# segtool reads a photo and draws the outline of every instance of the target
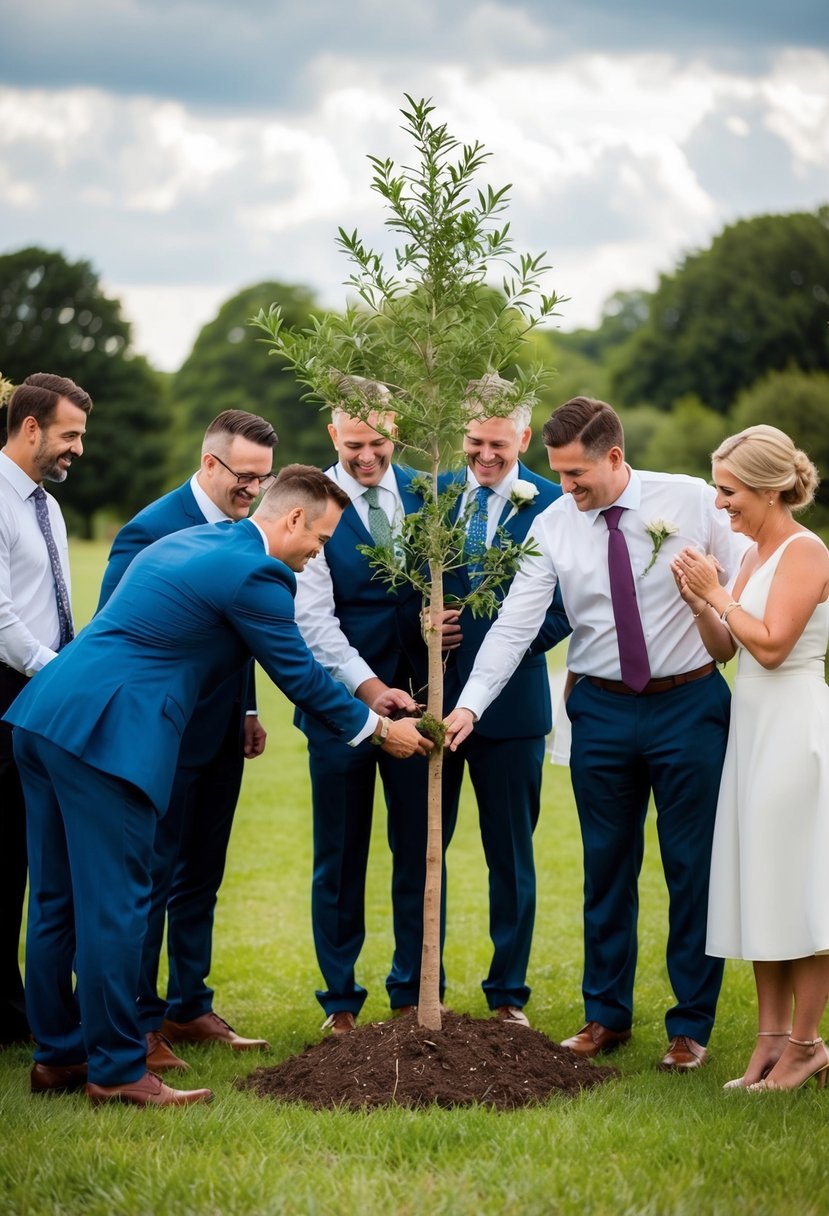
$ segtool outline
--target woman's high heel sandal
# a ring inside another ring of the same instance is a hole
[[[747,1088],[744,1076],[726,1082],[723,1086],[723,1090],[731,1090]],[[757,1032],[757,1037],[781,1037],[790,1038],[791,1030],[778,1032],[761,1030]],[[761,1076],[763,1080],[777,1061],[775,1060],[764,1067]]]
[[[816,1056],[819,1045],[823,1049],[821,1062],[807,1076],[797,1083],[790,1086],[783,1086],[767,1078],[747,1087],[750,1092],[766,1092],[778,1090],[792,1090],[801,1088],[814,1077],[818,1089],[825,1089],[829,1075],[829,1054],[821,1037],[810,1040],[800,1040],[789,1037],[789,1042],[794,1045],[812,1049],[811,1054]]]

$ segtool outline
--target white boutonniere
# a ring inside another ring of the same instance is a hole
[[[509,513],[504,522],[505,525],[522,508],[532,503],[539,492],[538,486],[524,479],[516,479],[510,491],[509,500],[512,505]]]
[[[650,561],[642,572],[643,577],[651,569],[655,562],[665,539],[678,533],[678,526],[673,522],[657,518],[645,524],[645,528],[653,543],[653,547]]]

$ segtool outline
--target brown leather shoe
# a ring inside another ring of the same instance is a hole
[[[353,1012],[346,1010],[341,1010],[330,1014],[322,1025],[320,1029],[329,1031],[334,1035],[340,1035],[348,1033],[352,1031],[356,1028],[356,1018]]]
[[[522,1008],[507,1005],[497,1007],[493,1010],[496,1019],[514,1026],[530,1027],[530,1022]]]
[[[153,1031],[147,1033],[145,1037],[147,1048],[146,1061],[148,1070],[157,1073],[172,1070],[185,1071],[189,1068],[188,1064],[173,1052],[169,1040],[161,1033]]]
[[[83,1087],[87,1080],[87,1063],[56,1065],[48,1065],[36,1062],[31,1069],[31,1093],[36,1094],[73,1092]]]
[[[631,1037],[631,1030],[615,1031],[608,1028],[595,1021],[590,1021],[575,1035],[562,1041],[561,1046],[567,1048],[582,1058],[592,1058],[601,1053],[605,1053],[615,1049],[620,1045],[629,1041]]]
[[[171,1043],[185,1043],[201,1045],[216,1043],[222,1043],[234,1050],[270,1050],[270,1044],[263,1039],[244,1038],[236,1033],[226,1021],[211,1011],[189,1021],[181,1023],[165,1020],[160,1031]]]
[[[682,1035],[671,1038],[669,1048],[658,1067],[663,1071],[686,1072],[700,1068],[707,1062],[708,1054],[707,1049],[688,1036]]]
[[[110,1102],[133,1104],[139,1106],[181,1106],[213,1100],[213,1092],[208,1089],[200,1089],[185,1091],[175,1090],[164,1084],[160,1077],[148,1071],[135,1082],[112,1086],[102,1086],[87,1082],[85,1092],[92,1105],[98,1105]]]

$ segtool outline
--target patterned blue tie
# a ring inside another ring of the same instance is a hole
[[[68,592],[58,552],[49,521],[47,496],[42,487],[37,487],[30,496],[34,501],[37,521],[45,541],[53,575],[60,631],[59,650],[74,638],[74,633]]]
[[[474,507],[468,523],[464,551],[467,558],[467,566],[470,583],[473,589],[478,586],[483,576],[483,556],[487,547],[488,501],[493,489],[479,486],[474,495]]]

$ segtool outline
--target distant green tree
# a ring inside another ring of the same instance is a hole
[[[822,509],[820,518],[829,523],[829,373],[803,373],[795,368],[769,374],[739,394],[730,421],[729,434],[762,423],[776,426],[787,433],[809,456],[816,465],[823,479],[819,488],[816,501]]]
[[[645,458],[652,436],[665,422],[666,414],[652,406],[640,406],[631,408],[619,407],[618,411],[623,425],[625,441],[625,458],[632,466],[640,468],[649,468]]]
[[[156,495],[163,481],[167,418],[162,377],[142,358],[130,354],[131,326],[121,315],[119,300],[104,296],[92,267],[87,261],[69,262],[60,252],[31,247],[0,257],[0,371],[16,384],[35,371],[47,371],[72,378],[91,394],[94,404],[83,455],[57,493],[71,529],[89,535],[95,513],[105,508],[127,517]]]
[[[557,342],[562,348],[579,354],[593,363],[606,365],[612,361],[615,352],[622,347],[647,323],[650,313],[651,293],[640,289],[615,292],[605,301],[599,326],[594,328],[582,328],[557,335]]]
[[[215,318],[201,329],[190,355],[174,378],[172,386],[176,423],[169,473],[178,481],[196,467],[204,430],[216,415],[226,409],[243,409],[267,418],[280,436],[276,462],[281,465],[297,461],[320,466],[330,464],[334,453],[324,425],[328,418],[314,413],[303,400],[304,391],[292,374],[279,374],[286,365],[281,354],[265,359],[261,337],[247,324],[251,316],[277,299],[282,303],[289,326],[306,327],[317,306],[308,288],[265,280],[242,290],[224,302]]]
[[[622,349],[610,383],[616,403],[624,405],[652,404],[666,410],[686,394],[695,394],[720,414],[729,411],[738,393],[766,371],[783,369],[793,363],[804,371],[829,370],[829,206],[814,213],[756,217],[726,228],[707,250],[689,255],[674,273],[663,276],[650,301],[649,317]]]
[[[726,436],[728,424],[721,415],[708,408],[693,395],[689,395],[678,400],[670,414],[660,413],[658,425],[652,432],[641,456],[642,467],[655,470],[699,476],[709,480],[711,473],[710,454]]]

